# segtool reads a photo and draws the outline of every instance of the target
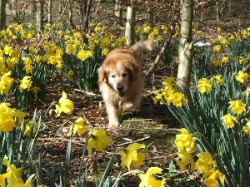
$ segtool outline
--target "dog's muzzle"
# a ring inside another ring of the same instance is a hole
[[[125,89],[124,91],[124,86],[120,85],[118,85],[116,89],[117,89],[117,93],[118,92],[120,97],[124,97],[126,93]]]

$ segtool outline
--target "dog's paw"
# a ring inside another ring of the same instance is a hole
[[[109,123],[108,126],[109,129],[112,129],[119,128],[119,123]]]

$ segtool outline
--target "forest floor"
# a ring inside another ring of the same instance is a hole
[[[128,112],[122,117],[121,126],[117,129],[107,129],[108,122],[104,104],[101,97],[99,90],[97,89],[92,93],[85,92],[78,89],[72,85],[67,88],[69,91],[68,97],[75,103],[75,110],[70,119],[62,117],[56,119],[54,111],[55,106],[50,104],[57,102],[61,96],[61,89],[59,84],[52,85],[49,91],[49,97],[42,105],[38,107],[38,113],[43,114],[47,113],[45,120],[45,128],[39,137],[37,146],[39,153],[44,155],[43,160],[49,168],[55,161],[60,162],[65,162],[67,148],[70,140],[70,135],[69,131],[71,124],[70,122],[80,117],[86,117],[89,121],[89,130],[91,130],[103,128],[107,130],[107,134],[115,141],[108,148],[106,153],[99,153],[97,160],[103,170],[107,165],[109,160],[116,150],[127,147],[130,143],[142,143],[146,145],[145,153],[148,155],[144,165],[139,169],[145,172],[149,167],[156,166],[164,168],[168,168],[170,161],[177,156],[176,149],[174,144],[175,136],[181,126],[168,109],[167,105],[154,104],[153,100],[152,87],[161,87],[161,83],[170,73],[169,67],[162,68],[163,64],[160,68],[156,68],[154,85],[152,86],[151,77],[146,77],[146,87],[143,94],[143,99],[141,107],[132,112]],[[82,158],[82,154],[85,146],[85,137],[73,136],[72,140],[73,146],[70,174],[72,181],[72,185],[74,185],[75,180],[79,173],[78,172]],[[139,177],[135,173],[131,176],[126,178],[123,182],[126,187],[137,187],[140,181]],[[118,153],[113,167],[114,173],[127,172],[127,169],[122,169],[120,165],[121,159]],[[88,169],[94,173],[94,156],[87,156]],[[50,181],[50,175],[45,173]]]

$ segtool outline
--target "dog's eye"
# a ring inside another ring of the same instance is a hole
[[[113,78],[115,78],[116,75],[114,74],[110,76]]]
[[[122,77],[126,77],[127,75],[127,73],[123,73],[122,76]]]

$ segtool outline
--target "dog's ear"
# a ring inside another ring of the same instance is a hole
[[[131,64],[133,65],[130,65],[129,69],[128,67],[129,78],[131,82],[136,81],[138,72],[139,72],[139,66],[135,64]]]
[[[108,75],[107,68],[106,68],[103,66],[101,66],[98,70],[98,77],[99,77],[98,81],[99,85],[103,83],[107,83],[107,77]]]

